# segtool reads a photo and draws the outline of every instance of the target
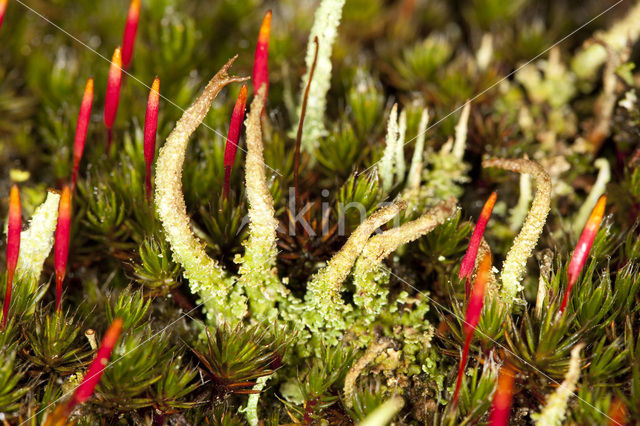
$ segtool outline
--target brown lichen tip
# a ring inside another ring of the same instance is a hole
[[[526,263],[536,245],[545,224],[550,208],[552,185],[550,175],[541,165],[534,161],[526,159],[508,159],[492,158],[482,162],[483,168],[495,167],[519,173],[526,173],[532,175],[536,182],[536,193],[530,209],[519,234],[515,237],[513,245],[507,254],[503,266],[501,274],[502,287],[500,295],[501,299],[508,305],[512,304],[521,288],[520,282],[526,269]]]
[[[211,296],[214,292],[220,295],[226,294],[226,283],[223,282],[224,272],[218,264],[206,254],[204,247],[195,237],[191,229],[182,190],[182,171],[186,150],[190,136],[203,121],[214,99],[223,87],[230,83],[246,81],[245,77],[228,76],[228,71],[237,55],[226,63],[210,81],[202,93],[177,122],[160,151],[157,162],[155,184],[155,205],[175,259],[185,268],[185,275],[190,281],[190,286],[193,291],[199,292],[204,289],[202,296]]]

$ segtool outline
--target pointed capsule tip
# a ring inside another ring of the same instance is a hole
[[[87,81],[85,88],[84,96],[93,96],[94,85],[94,81],[93,77],[90,77]]]
[[[114,51],[114,53],[112,57],[112,62],[120,66],[122,58],[121,52],[121,48],[119,45]]]
[[[151,90],[157,94],[159,94],[160,80],[158,76],[155,76],[154,81],[153,81]]]
[[[259,43],[268,43],[269,40],[271,27],[272,11],[268,10],[265,14],[260,28],[258,40]]]
[[[475,266],[478,250],[480,245],[488,222],[490,218],[497,199],[497,192],[494,191],[486,201],[480,214],[471,237],[467,251],[462,261],[459,272],[459,279],[462,279],[470,277]]]

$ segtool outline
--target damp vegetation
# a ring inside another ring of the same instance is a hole
[[[374,0],[232,1],[169,0],[37,1],[0,0],[0,205],[5,223],[0,255],[0,420],[3,424],[278,425],[288,424],[385,425],[626,425],[640,419],[640,241],[640,117],[636,92],[640,5],[629,2],[515,1]]]

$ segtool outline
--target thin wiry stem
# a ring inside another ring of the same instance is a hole
[[[298,182],[300,159],[300,153],[302,136],[309,94],[309,90],[313,79],[318,57],[319,43],[317,35],[314,39],[315,49],[314,56],[303,98],[297,132],[295,149],[294,162],[294,195],[296,202],[296,206],[299,206],[299,202],[298,198],[299,192],[299,180]]]

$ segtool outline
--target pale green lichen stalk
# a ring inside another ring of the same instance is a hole
[[[285,295],[286,291],[279,281],[275,267],[277,251],[276,244],[276,230],[278,223],[275,217],[274,203],[268,187],[263,154],[263,148],[261,126],[260,120],[265,102],[265,86],[260,89],[251,104],[250,112],[245,123],[247,139],[247,152],[245,168],[245,186],[249,206],[248,213],[250,219],[249,228],[249,238],[244,242],[245,252],[243,256],[237,256],[236,262],[240,264],[239,271],[240,277],[238,283],[247,293],[252,310],[260,316],[265,310],[272,308],[279,295]],[[276,312],[272,310],[269,316],[274,316]]]
[[[455,141],[452,152],[454,156],[457,160],[461,161],[463,157],[466,145],[468,130],[468,122],[470,114],[470,103],[471,102],[467,101],[462,109],[461,115],[458,123],[455,128]]]
[[[302,80],[300,103],[298,107],[297,116],[299,117],[305,89],[308,83],[315,54],[315,45],[314,40],[316,36],[319,42],[316,66],[313,79],[310,85],[304,126],[301,144],[303,149],[311,153],[317,146],[320,138],[327,134],[324,123],[324,117],[326,106],[326,96],[330,87],[332,67],[331,56],[333,44],[338,34],[338,29],[345,0],[322,0],[314,16],[314,22],[309,36],[305,61],[307,70]]]
[[[259,398],[261,393],[264,389],[268,380],[272,377],[272,373],[271,375],[263,376],[256,379],[256,384],[253,386],[252,391],[253,392],[248,398],[246,407],[242,407],[237,411],[244,413],[247,420],[250,426],[257,426],[260,424],[258,412],[258,406]]]
[[[512,246],[506,256],[500,276],[502,284],[500,298],[508,307],[516,300],[518,292],[523,288],[520,283],[526,268],[526,263],[536,245],[544,227],[550,208],[552,184],[549,174],[536,162],[525,159],[501,159],[495,158],[483,161],[482,166],[486,168],[491,167],[496,167],[515,172],[531,174],[536,182],[536,193],[529,212],[520,232],[516,237]]]
[[[30,282],[37,283],[41,274],[44,262],[48,256],[53,246],[58,214],[58,206],[60,198],[60,193],[49,191],[45,201],[35,211],[30,222],[30,227],[26,230],[21,232],[21,239],[20,252],[16,270],[16,276],[23,279],[27,278]]]
[[[403,202],[396,202],[382,208],[368,218],[356,228],[339,252],[330,259],[327,265],[314,276],[307,286],[308,290],[305,298],[307,303],[307,310],[315,315],[319,315],[319,324],[309,324],[312,328],[320,327],[326,324],[333,328],[340,323],[340,308],[344,306],[339,296],[342,283],[348,276],[354,264],[372,233],[378,228],[386,223],[394,217],[407,205]]]
[[[424,147],[429,120],[429,113],[427,108],[424,108],[422,112],[420,121],[418,127],[418,132],[416,138],[416,142],[407,179],[407,187],[411,190],[416,190],[420,185],[422,173],[423,165]]]
[[[451,198],[433,208],[416,220],[406,223],[399,227],[391,229],[370,238],[357,261],[353,274],[356,291],[354,298],[355,304],[376,315],[381,311],[382,307],[386,302],[387,289],[379,285],[387,281],[388,275],[387,269],[381,267],[382,261],[400,246],[415,240],[428,233],[454,214],[456,207],[455,199]]]
[[[549,396],[543,409],[540,413],[531,415],[537,426],[561,426],[566,416],[567,404],[569,399],[574,393],[580,374],[580,352],[585,345],[579,344],[572,349],[569,365],[569,369],[565,376],[564,380],[553,394]]]
[[[212,102],[223,87],[230,83],[243,81],[247,79],[228,75],[228,71],[235,58],[231,58],[211,80],[196,101],[185,112],[178,122],[161,149],[157,160],[155,186],[155,206],[172,249],[174,260],[182,265],[185,277],[189,280],[190,289],[200,295],[207,309],[210,317],[215,312],[221,320],[224,316],[240,318],[246,313],[245,301],[238,298],[230,301],[226,300],[228,288],[234,283],[233,279],[227,276],[217,262],[208,256],[202,243],[194,236],[187,213],[182,188],[182,170],[186,150],[190,136],[202,122],[208,111]]]
[[[517,231],[522,225],[529,210],[529,206],[533,198],[533,191],[531,179],[531,175],[527,174],[523,174],[520,176],[519,191],[519,197],[516,206],[511,210],[509,220],[509,226],[512,231]]]
[[[407,121],[406,110],[403,110],[400,114],[398,124],[398,132],[397,139],[395,143],[395,148],[396,180],[400,183],[404,180],[406,171],[406,166],[404,154],[404,149],[407,126]]]
[[[387,125],[387,130],[385,140],[386,145],[382,157],[377,164],[378,173],[382,182],[383,189],[385,193],[388,193],[393,186],[394,178],[394,167],[396,158],[396,145],[398,138],[399,131],[397,110],[398,108],[397,104],[394,104],[390,113]]]

